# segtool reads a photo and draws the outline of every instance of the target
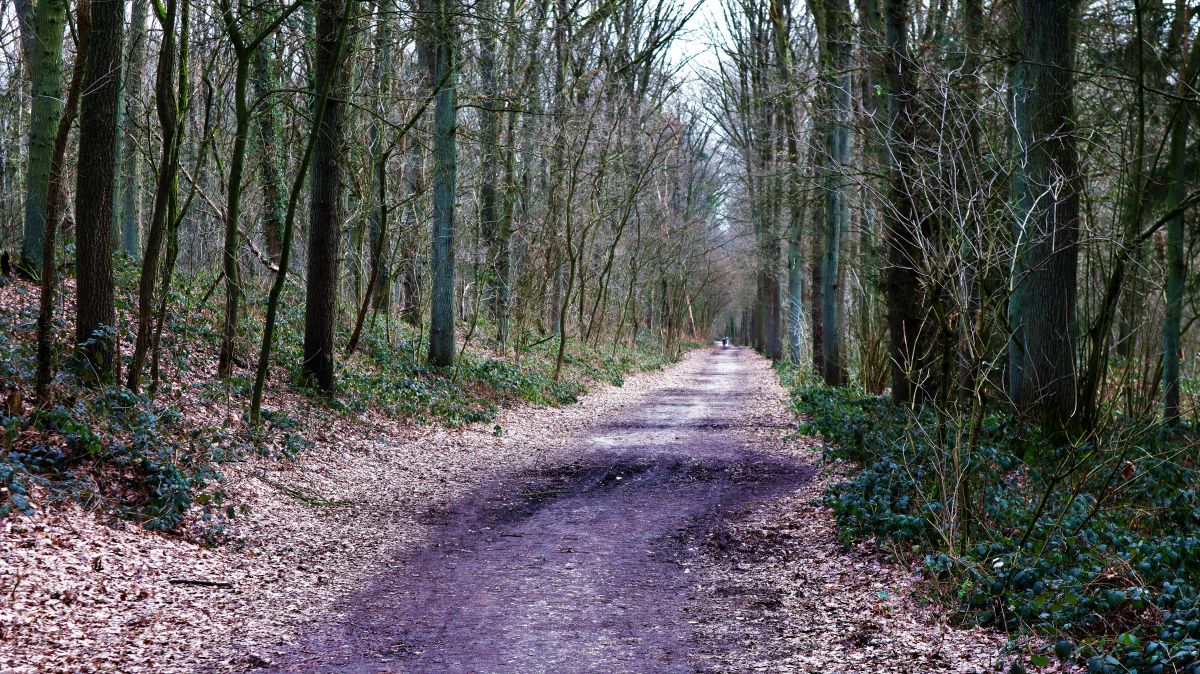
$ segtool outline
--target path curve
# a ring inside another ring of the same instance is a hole
[[[713,348],[685,387],[662,389],[583,432],[554,466],[495,484],[447,509],[427,514],[439,529],[430,545],[403,554],[361,592],[352,596],[263,673],[366,673],[397,672],[448,673],[685,672],[706,671],[699,652],[727,646],[701,642],[687,604],[695,583],[692,565],[705,563],[701,548],[720,535],[722,519],[794,490],[812,478],[811,466],[743,443],[754,420],[754,377],[771,376],[769,371],[751,366],[758,357],[743,349]]]

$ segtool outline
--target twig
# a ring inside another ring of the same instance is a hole
[[[168,579],[168,583],[175,585],[210,587],[226,589],[233,589],[233,584],[222,581],[214,581],[187,579]]]
[[[271,479],[261,474],[255,474],[254,476],[280,493],[313,507],[321,507],[334,508],[346,505],[349,501],[341,499],[330,499],[320,496],[307,494],[301,490]]]

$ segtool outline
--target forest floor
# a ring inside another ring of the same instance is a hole
[[[230,496],[253,516],[239,519],[224,546],[208,547],[104,520],[75,506],[29,518],[9,517],[0,527],[0,643],[0,672],[776,672],[983,672],[993,667],[1003,636],[939,623],[921,580],[869,548],[842,549],[819,497],[831,474],[821,469],[813,441],[789,436],[796,423],[770,364],[746,350],[713,348],[691,352],[681,363],[587,395],[576,405],[555,409],[524,407],[505,410],[495,422],[453,430],[399,425],[369,433],[350,424],[329,428],[316,447],[287,462],[252,459],[225,472]]]

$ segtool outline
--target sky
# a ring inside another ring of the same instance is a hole
[[[681,74],[690,79],[695,78],[698,73],[715,68],[717,61],[717,54],[712,44],[714,28],[724,25],[721,10],[721,0],[684,0],[689,8],[695,4],[699,5],[698,10],[672,44],[669,50],[671,60],[678,64],[686,64]]]

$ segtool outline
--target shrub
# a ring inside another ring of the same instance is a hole
[[[830,487],[825,495],[843,540],[876,539],[906,551],[956,604],[960,620],[1014,631],[1031,630],[1060,637],[1055,649],[1087,661],[1089,672],[1200,672],[1200,540],[1195,533],[1200,516],[1195,452],[1188,433],[1157,434],[1130,424],[1115,425],[1101,446],[1056,447],[1000,410],[978,419],[974,436],[969,418],[905,410],[854,389],[833,389],[800,381],[794,389],[795,406],[810,431],[822,435],[826,459],[855,462],[860,468],[848,479]]]

